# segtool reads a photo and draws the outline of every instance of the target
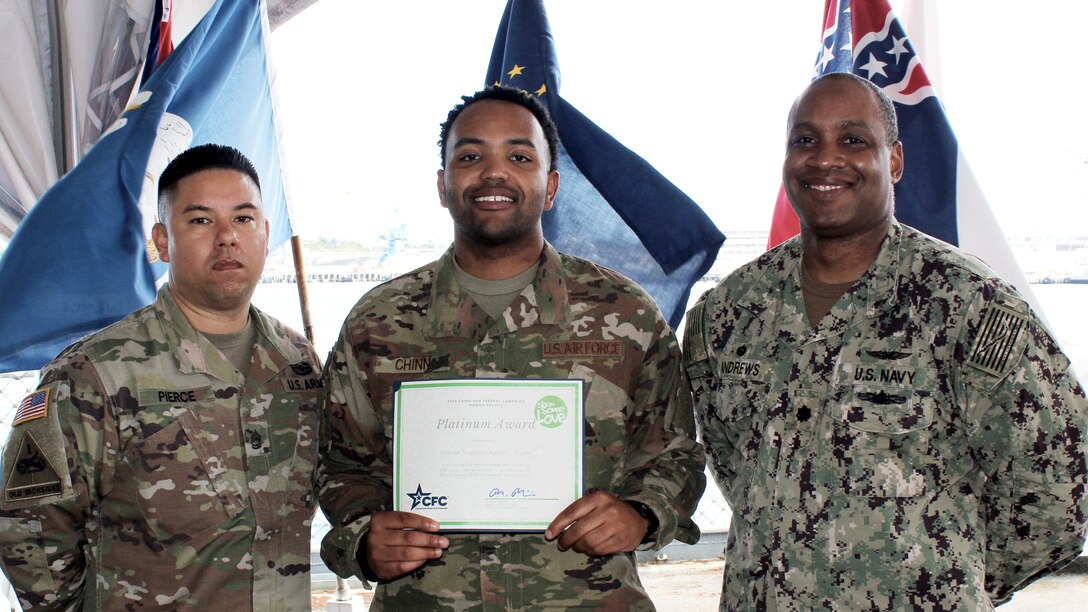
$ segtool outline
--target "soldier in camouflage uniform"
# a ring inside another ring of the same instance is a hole
[[[675,538],[692,544],[700,533],[690,517],[704,488],[703,452],[694,435],[695,425],[677,340],[651,299],[629,279],[584,260],[561,254],[544,241],[540,218],[552,203],[558,184],[555,126],[537,100],[514,89],[491,88],[468,98],[451,112],[441,134],[443,167],[437,179],[440,199],[455,221],[455,244],[441,259],[373,289],[350,312],[324,372],[330,393],[328,438],[324,440],[319,497],[333,527],[321,546],[323,559],[338,574],[378,581],[373,609],[654,609],[638,579],[635,548],[659,548]],[[393,386],[400,381],[440,378],[580,378],[586,382],[584,463],[587,494],[562,511],[544,533],[440,533],[439,525],[422,515],[392,511]]]
[[[267,254],[268,227],[262,213],[257,172],[237,150],[208,144],[183,153],[163,172],[154,241],[162,260],[170,264],[170,279],[153,304],[72,345],[42,370],[41,385],[19,408],[3,457],[3,498],[0,504],[0,560],[25,609],[310,610],[310,539],[319,413],[325,401],[317,357],[308,341],[248,304]]]
[[[783,184],[801,221],[802,234],[735,271],[689,311],[684,355],[710,465],[732,512],[721,606],[722,610],[989,610],[1032,581],[1072,561],[1084,548],[1088,503],[1085,496],[1088,414],[1084,391],[1054,339],[1016,291],[976,259],[893,220],[893,184],[902,174],[903,156],[893,104],[870,82],[848,74],[832,74],[815,81],[797,101],[790,115]]]

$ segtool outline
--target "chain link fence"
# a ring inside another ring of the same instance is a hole
[[[19,402],[30,392],[36,388],[38,377],[38,372],[14,372],[16,373],[0,374],[0,430],[4,435],[3,439],[6,440],[6,435],[11,422],[11,418]]]

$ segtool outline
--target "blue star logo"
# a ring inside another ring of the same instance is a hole
[[[416,492],[412,493],[407,493],[407,496],[412,499],[412,503],[411,510],[414,510],[422,501],[426,497],[430,496],[432,494],[429,492],[423,492],[420,484],[417,484]]]

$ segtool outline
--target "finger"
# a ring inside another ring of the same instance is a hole
[[[390,580],[418,568],[428,561],[442,556],[444,548],[449,546],[448,540],[439,536],[419,532],[396,530],[384,530],[369,533],[367,537],[367,560],[372,570],[383,580]],[[380,533],[387,535],[390,540],[384,540],[380,537],[373,537]]]
[[[580,518],[563,532],[558,542],[559,550],[566,550],[572,548],[579,550],[577,544],[588,537],[593,544],[607,537],[610,532],[601,512],[591,512]],[[582,544],[583,548],[588,544]]]
[[[384,563],[427,560],[441,556],[443,548],[433,546],[409,546],[376,544],[378,545],[368,545],[368,557],[378,563]]]
[[[371,529],[383,529],[402,530],[409,529],[433,533],[438,531],[440,527],[438,522],[428,517],[414,513],[394,511],[378,512],[373,514],[371,520]]]
[[[381,580],[391,580],[415,570],[431,559],[436,558],[441,555],[439,555],[425,559],[413,561],[406,561],[384,562],[371,563],[371,569]]]
[[[623,541],[619,534],[614,533],[610,534],[603,533],[603,530],[598,529],[588,534],[577,542],[572,548],[577,552],[591,556],[601,556],[615,553],[624,550]]]
[[[545,529],[545,539],[549,541],[553,540],[570,528],[572,524],[579,520],[592,511],[594,506],[592,498],[588,497],[582,497],[572,503],[559,513],[549,526]]]
[[[390,547],[429,548],[448,548],[449,542],[446,537],[430,533],[410,530],[383,530],[372,530],[368,535],[368,541],[370,545]]]

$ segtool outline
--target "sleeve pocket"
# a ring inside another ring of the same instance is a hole
[[[18,585],[20,591],[32,592],[40,595],[55,592],[56,586],[47,560],[41,522],[36,520],[9,518],[0,518],[0,555],[4,571],[13,585]]]

